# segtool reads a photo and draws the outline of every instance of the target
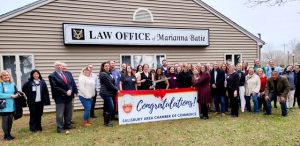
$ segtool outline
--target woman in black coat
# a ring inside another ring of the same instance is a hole
[[[43,80],[41,75],[39,71],[37,70],[32,70],[30,74],[30,77],[28,81],[23,85],[22,90],[26,95],[27,97],[27,102],[29,107],[30,115],[30,119],[29,123],[30,131],[34,132],[41,131],[42,131],[41,120],[41,118],[43,114],[44,105],[50,105],[50,102],[48,89],[45,81]]]
[[[113,126],[112,123],[112,115],[114,111],[115,106],[113,101],[116,95],[117,95],[118,89],[114,84],[114,79],[110,71],[110,67],[109,62],[105,62],[101,64],[101,66],[100,75],[99,75],[101,87],[100,93],[101,97],[104,101],[104,105],[103,110],[104,110],[103,114],[104,118],[104,125],[107,126]]]

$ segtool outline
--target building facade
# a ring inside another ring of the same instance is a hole
[[[264,43],[263,41],[200,0],[88,0],[40,0],[36,2],[0,16],[0,44],[1,70],[4,69],[11,71],[19,89],[29,76],[30,71],[35,68],[40,70],[49,87],[47,76],[54,70],[53,65],[54,61],[62,61],[68,63],[68,68],[74,75],[76,82],[82,68],[88,64],[94,64],[96,73],[99,71],[101,63],[108,60],[115,60],[118,67],[122,62],[134,65],[148,63],[151,67],[155,67],[160,64],[162,59],[167,59],[170,64],[187,62],[192,64],[201,63],[227,62],[236,64],[244,61],[253,64],[253,60],[260,57],[260,49]],[[166,35],[185,36],[189,37],[201,33],[203,38],[199,35],[198,44],[188,43],[184,45],[184,38],[178,41],[171,37],[164,39],[174,39],[166,43],[166,42],[156,42],[149,43],[135,40],[133,39],[151,40],[149,36],[153,33],[157,36],[156,32]],[[123,34],[119,34],[119,38],[130,38],[135,41],[123,40],[103,40],[106,34],[99,31],[117,30],[116,33],[123,32]],[[98,41],[93,43],[86,40],[79,43],[75,43],[81,41],[83,36],[90,39],[98,37]],[[52,105],[44,107],[46,112],[55,111],[55,106],[52,99]],[[81,109],[82,106],[77,96],[75,102],[75,109]],[[98,100],[97,107],[102,107],[102,100]],[[130,32],[135,32],[136,29],[138,34],[124,34]],[[68,26],[77,26],[69,29]],[[80,30],[86,31],[84,34]],[[68,39],[72,39],[68,43]]]

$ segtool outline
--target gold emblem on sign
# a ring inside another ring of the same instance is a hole
[[[80,40],[83,38],[83,29],[73,29],[73,38],[77,38],[75,39]]]

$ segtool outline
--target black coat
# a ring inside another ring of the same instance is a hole
[[[101,96],[112,97],[116,96],[117,92],[118,92],[118,88],[114,85],[114,80],[110,73],[105,72],[101,72],[99,76],[100,80],[101,87],[100,94]]]
[[[22,91],[26,94],[27,98],[27,102],[29,106],[33,105],[35,102],[36,95],[36,91],[32,91],[33,86],[35,86],[35,85],[34,81],[30,80],[24,84],[22,88]],[[50,101],[49,94],[46,82],[43,80],[41,80],[40,83],[41,99],[41,103],[42,101],[43,105],[50,105]]]
[[[217,96],[217,95],[221,96],[225,95],[225,88],[224,84],[225,80],[225,72],[223,70],[217,69],[217,73],[216,82],[215,79],[215,74],[214,70],[211,70],[210,73],[210,83],[211,87],[213,83],[214,84],[216,85],[216,88],[212,88],[212,94],[213,96]]]
[[[61,103],[63,103],[70,102],[74,96],[74,92],[73,91],[71,96],[66,95],[68,90],[73,90],[73,84],[71,80],[69,78],[67,74],[65,74],[66,77],[68,81],[66,85],[63,80],[59,74],[55,71],[48,76],[51,88],[52,97],[54,100],[56,104]]]
[[[179,74],[177,79],[178,85],[178,87],[181,88],[189,88],[193,85],[192,80],[192,74],[189,72],[182,72],[180,73]]]
[[[15,88],[15,94],[19,95],[18,96],[18,97],[14,99],[15,110],[13,116],[14,116],[14,120],[16,120],[22,117],[23,115],[23,107],[27,107],[26,101],[26,97],[25,93],[22,92],[17,90],[16,85]]]

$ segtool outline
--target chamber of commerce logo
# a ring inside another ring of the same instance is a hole
[[[72,28],[72,40],[85,40],[84,33],[84,29]]]
[[[123,95],[125,96],[121,99],[123,99],[122,104],[122,108],[124,112],[128,114],[131,113],[132,109],[133,109],[133,105],[134,103],[132,97],[129,95]]]

